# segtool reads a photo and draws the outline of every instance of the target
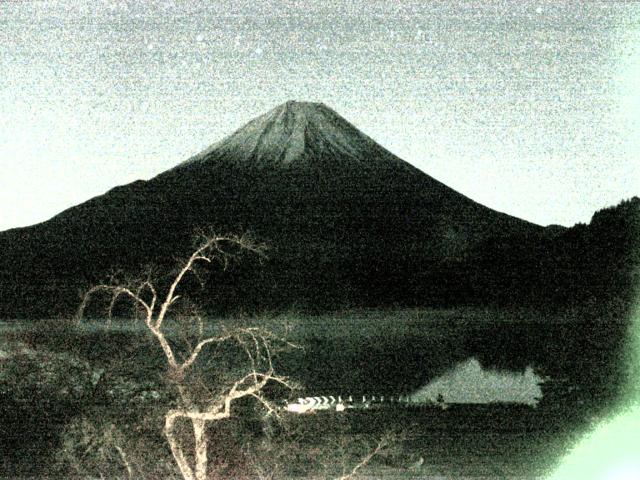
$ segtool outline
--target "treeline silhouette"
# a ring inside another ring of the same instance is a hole
[[[620,313],[631,308],[639,284],[640,252],[640,198],[634,197],[614,206],[603,209],[594,214],[589,224],[580,223],[566,229],[549,227],[541,236],[515,237],[487,242],[479,248],[469,268],[472,294],[477,302],[487,302],[502,305],[521,303],[531,305],[563,308],[582,306],[587,309]]]

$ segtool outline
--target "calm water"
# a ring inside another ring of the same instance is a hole
[[[483,371],[489,370],[505,374],[512,373],[516,378],[530,372],[550,380],[547,385],[569,385],[582,392],[585,398],[599,398],[605,401],[617,388],[621,377],[620,352],[624,338],[622,326],[601,323],[581,324],[570,322],[555,324],[536,322],[501,322],[476,324],[436,322],[424,324],[422,329],[411,328],[408,334],[400,328],[388,328],[388,325],[371,323],[358,330],[344,331],[334,334],[326,327],[304,326],[301,343],[305,349],[286,354],[279,359],[279,369],[286,374],[300,379],[309,395],[326,393],[375,393],[388,394],[411,393],[471,359],[477,359]]]

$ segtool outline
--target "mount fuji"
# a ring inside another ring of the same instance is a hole
[[[200,153],[151,179],[124,185],[63,212],[40,225],[0,232],[0,282],[3,292],[0,317],[39,317],[72,311],[78,303],[78,291],[103,279],[114,268],[133,273],[151,263],[163,269],[175,264],[175,258],[190,251],[194,229],[208,228],[220,233],[248,233],[269,247],[269,259],[264,266],[251,259],[240,262],[224,277],[215,276],[200,300],[209,308],[339,308],[347,306],[458,304],[470,301],[473,280],[467,267],[485,244],[507,238],[533,239],[544,234],[544,228],[482,206],[393,155],[324,104],[286,101]]]

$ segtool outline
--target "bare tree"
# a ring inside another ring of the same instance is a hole
[[[228,251],[234,247],[263,256],[263,247],[256,244],[246,237],[230,236],[202,235],[193,252],[182,264],[165,288],[157,287],[151,275],[125,284],[102,284],[93,287],[86,292],[78,312],[78,320],[82,319],[90,298],[99,293],[105,293],[109,296],[108,315],[110,319],[117,301],[122,297],[130,299],[136,311],[141,313],[146,327],[162,349],[167,367],[169,380],[177,389],[178,406],[165,413],[164,432],[174,458],[185,480],[203,480],[207,478],[209,465],[207,427],[210,423],[231,417],[233,403],[242,398],[252,397],[270,414],[277,414],[277,409],[265,395],[263,390],[267,384],[274,382],[291,389],[291,383],[284,377],[277,375],[274,371],[272,356],[280,347],[293,346],[282,336],[260,327],[222,327],[214,334],[208,334],[201,316],[193,311],[187,316],[197,327],[195,340],[186,343],[186,347],[177,348],[168,335],[167,317],[181,297],[179,290],[187,275],[194,275],[199,279],[197,266],[219,262],[225,269],[232,255]],[[215,392],[203,395],[190,374],[206,349],[229,341],[240,347],[246,356],[247,369]],[[186,445],[177,433],[177,423],[183,419],[191,423],[194,440]]]

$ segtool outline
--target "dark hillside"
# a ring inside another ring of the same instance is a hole
[[[640,198],[634,197],[617,205],[596,212],[588,225],[579,224],[549,236],[516,237],[488,242],[478,251],[473,266],[475,286],[474,290],[478,299],[490,300],[499,304],[514,302],[562,308],[569,307],[581,307],[592,312],[626,313],[632,305],[637,288],[640,284]]]

